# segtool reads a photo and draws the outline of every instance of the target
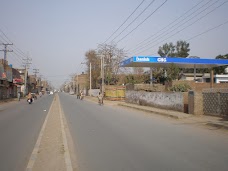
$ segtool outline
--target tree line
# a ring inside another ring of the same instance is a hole
[[[91,65],[91,82],[92,88],[99,88],[101,84],[101,56],[104,60],[104,81],[106,85],[120,85],[130,83],[134,84],[141,83],[149,83],[150,79],[150,73],[143,68],[139,67],[136,67],[132,69],[126,68],[120,68],[120,62],[124,60],[127,54],[127,52],[122,48],[118,48],[115,43],[107,44],[98,44],[97,50],[92,49],[87,51],[85,54],[85,59],[87,67],[87,73],[90,73],[90,63]],[[179,57],[184,58],[189,57],[190,48],[190,44],[187,42],[182,40],[178,40],[175,44],[171,42],[164,44],[158,48],[158,54],[162,57]],[[178,68],[175,64],[170,64],[167,69],[161,68],[155,68],[153,72],[153,77],[155,82],[163,83],[166,81],[171,81],[180,78],[181,73],[193,73],[193,69],[182,69]],[[213,68],[215,74],[219,74],[224,72],[225,66]],[[207,73],[211,71],[207,68],[205,69],[197,69],[197,73]],[[228,59],[228,54],[223,55],[219,55],[214,58],[216,59]]]

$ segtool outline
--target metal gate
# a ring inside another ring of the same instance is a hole
[[[219,116],[228,116],[228,89],[226,88],[224,89],[204,89],[203,92],[203,104],[204,114]]]

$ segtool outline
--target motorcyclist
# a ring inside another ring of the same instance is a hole
[[[84,94],[82,90],[80,94],[80,99],[83,100],[84,96]]]
[[[99,92],[98,98],[98,102],[100,105],[103,104],[103,96],[101,92]]]
[[[27,96],[27,101],[31,100],[30,101],[31,104],[33,100],[33,98],[31,92],[29,92]]]

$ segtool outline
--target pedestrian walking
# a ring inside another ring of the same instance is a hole
[[[39,95],[39,97],[42,97],[42,92],[40,90]]]
[[[21,94],[22,93],[18,92],[17,97],[18,97],[18,101],[20,101]]]

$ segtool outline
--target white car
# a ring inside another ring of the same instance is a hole
[[[69,92],[70,95],[74,95],[74,92],[72,91]]]
[[[54,94],[53,91],[50,91],[50,95],[53,95]]]

